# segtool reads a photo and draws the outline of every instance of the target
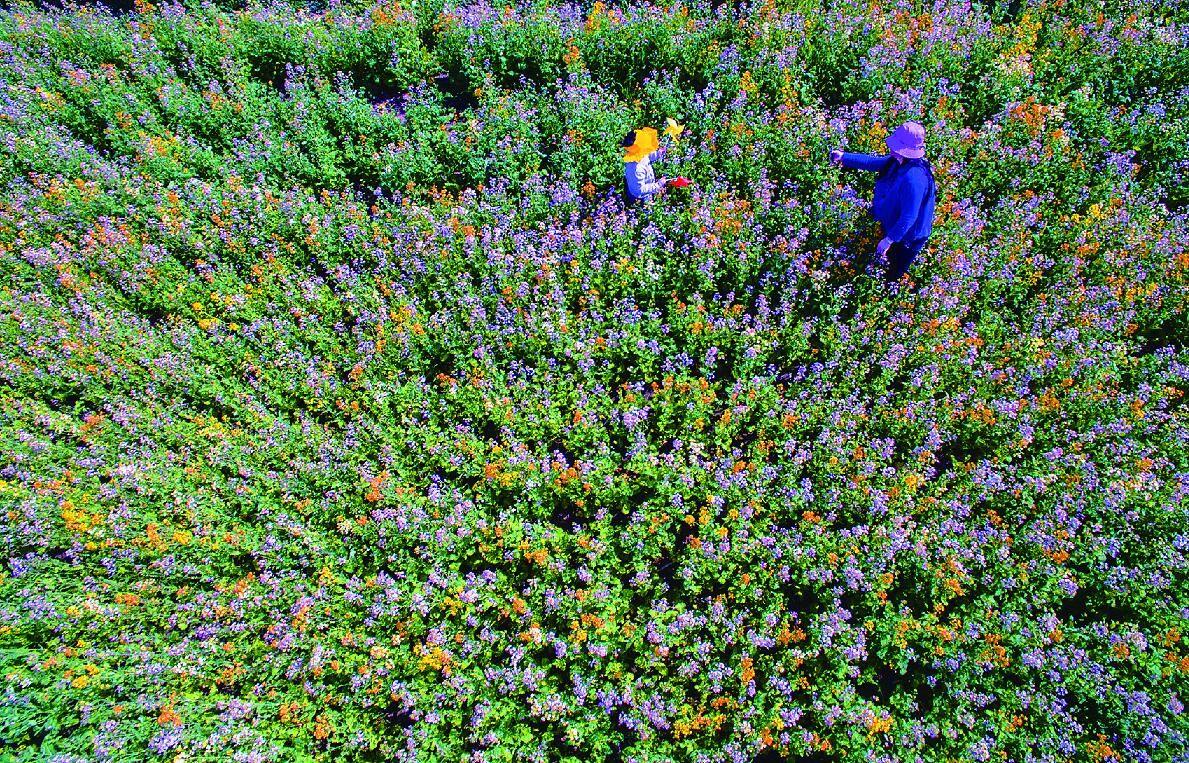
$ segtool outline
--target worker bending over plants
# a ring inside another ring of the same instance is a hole
[[[652,165],[652,158],[662,156],[656,129],[646,127],[631,131],[624,138],[621,145],[626,149],[624,157],[625,187],[625,204],[630,207],[664,192],[668,179],[663,177],[657,180]]]
[[[663,193],[667,187],[681,188],[689,185],[690,181],[683,177],[672,178],[663,177],[657,180],[652,165],[653,158],[660,160],[664,155],[664,148],[660,147],[657,132],[654,128],[646,127],[629,132],[621,144],[625,149],[624,161],[625,165],[625,204],[629,207]],[[670,118],[664,133],[675,143],[685,129]]]
[[[936,188],[930,165],[925,158],[925,130],[919,123],[905,122],[885,140],[891,154],[882,156],[845,152],[838,148],[830,153],[830,161],[848,168],[877,172],[871,214],[882,227],[883,236],[874,251],[877,256],[886,255],[888,263],[886,278],[888,282],[899,281],[931,237],[936,195]]]

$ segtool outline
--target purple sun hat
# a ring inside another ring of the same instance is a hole
[[[921,124],[913,122],[906,122],[895,130],[886,140],[889,150],[906,158],[913,159],[924,157],[925,152],[925,130]]]

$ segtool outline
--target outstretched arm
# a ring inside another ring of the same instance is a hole
[[[880,170],[884,167],[888,160],[888,156],[880,156],[858,153],[842,152],[840,161],[841,165],[848,168],[876,172]]]

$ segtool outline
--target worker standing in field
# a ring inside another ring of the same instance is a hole
[[[936,195],[936,188],[930,165],[925,158],[925,130],[919,123],[907,122],[895,130],[886,140],[890,155],[880,156],[846,152],[836,149],[829,154],[832,162],[848,168],[877,172],[873,197],[872,214],[882,227],[883,235],[875,250],[877,256],[886,254],[888,262],[887,282],[899,281],[931,237]]]
[[[625,192],[625,202],[627,206],[632,206],[664,192],[668,179],[663,177],[657,180],[651,163],[654,156],[658,155],[659,145],[657,131],[652,128],[641,128],[628,133],[621,144],[625,149],[624,168],[626,185]]]

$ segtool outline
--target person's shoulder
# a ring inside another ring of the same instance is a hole
[[[867,157],[878,162],[878,177],[886,177],[894,173],[897,163],[891,154],[880,155],[870,154],[859,154],[858,157]]]
[[[926,183],[931,176],[931,169],[925,164],[919,162],[915,162],[905,169],[904,176],[906,178],[918,182]]]

